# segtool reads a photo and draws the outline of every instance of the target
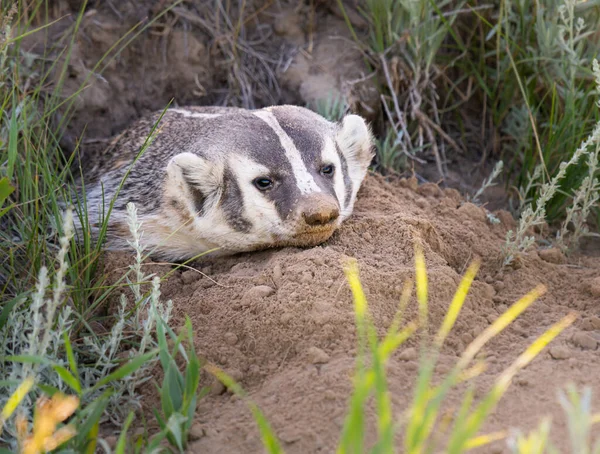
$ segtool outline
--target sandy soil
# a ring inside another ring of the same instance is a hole
[[[502,269],[502,247],[507,230],[515,225],[508,212],[496,212],[501,224],[490,224],[483,209],[465,201],[455,189],[441,189],[432,183],[417,185],[416,179],[391,179],[370,175],[360,193],[354,214],[326,244],[312,249],[282,249],[242,255],[218,260],[206,259],[193,265],[207,276],[191,270],[176,273],[162,286],[163,296],[173,300],[175,307],[174,327],[180,327],[186,314],[193,321],[197,347],[203,356],[235,377],[264,411],[288,453],[331,452],[338,440],[350,393],[356,340],[351,296],[342,273],[341,260],[349,256],[357,259],[376,325],[382,333],[392,322],[404,280],[413,276],[413,243],[417,237],[423,240],[430,280],[431,329],[439,326],[466,265],[478,255],[483,265],[455,328],[443,351],[439,373],[447,371],[471,340],[513,302],[541,282],[549,292],[485,349],[490,368],[475,382],[479,395],[489,388],[494,378],[539,334],[570,311],[578,311],[578,321],[520,374],[485,429],[532,428],[547,414],[555,416],[553,436],[559,447],[565,447],[565,426],[555,393],[568,382],[591,386],[597,403],[600,399],[600,257],[598,245],[588,242],[582,252],[567,258],[554,249],[531,252],[513,268]],[[142,34],[106,68],[102,76],[93,75],[90,88],[76,97],[75,116],[67,129],[65,148],[72,148],[86,125],[84,154],[147,111],[163,107],[172,97],[180,104],[234,103],[223,92],[232,88],[223,48],[195,18],[206,2],[189,1]],[[346,45],[337,53],[334,44],[350,39],[338,12],[319,1],[316,17],[305,9],[293,10],[276,3],[249,18],[246,39],[261,33],[271,33],[261,49],[280,59],[265,63],[277,76],[280,90],[264,90],[269,81],[265,77],[249,84],[256,106],[280,102],[307,103],[324,93],[343,92],[356,108],[376,119],[378,113],[370,79],[352,83],[367,74],[360,55]],[[245,404],[205,376],[212,393],[199,403],[190,452],[218,453],[262,452],[258,430]],[[168,2],[135,2],[148,5],[145,9],[131,2],[90,2],[76,46],[65,93],[73,93],[91,72],[97,59],[134,23],[157,12],[149,5]],[[409,401],[417,367],[416,342],[412,340],[391,358],[388,371],[395,413],[399,415]],[[473,188],[490,171],[468,172],[463,162],[452,168],[461,188]],[[23,45],[33,53],[44,42],[56,42],[66,28],[62,21],[42,41],[34,36]],[[78,2],[53,2],[54,18],[76,10]],[[129,256],[108,256],[109,269],[130,260]],[[165,266],[154,265],[155,271],[165,274]],[[157,403],[149,391],[148,407]],[[407,317],[415,316],[413,303]],[[500,444],[493,452],[503,452]],[[244,105],[243,95],[236,102]]]
[[[356,341],[352,300],[342,272],[341,261],[348,256],[358,259],[362,277],[376,325],[383,332],[392,322],[404,280],[413,276],[413,243],[417,237],[423,239],[430,281],[430,313],[432,330],[439,326],[466,265],[477,255],[484,263],[455,328],[444,349],[438,373],[447,372],[469,342],[514,301],[542,282],[549,291],[486,349],[487,371],[475,383],[479,395],[489,389],[494,378],[537,336],[571,310],[579,314],[578,322],[564,333],[519,376],[488,423],[488,430],[515,428],[528,429],[538,424],[542,416],[550,414],[555,418],[554,438],[558,445],[566,448],[564,420],[557,399],[557,390],[569,382],[592,387],[595,396],[600,394],[599,374],[600,310],[600,258],[581,255],[568,259],[555,250],[534,251],[522,260],[519,269],[503,269],[499,266],[504,235],[513,222],[505,213],[498,213],[504,224],[490,225],[482,208],[462,201],[456,192],[428,185],[415,188],[414,181],[387,182],[380,176],[370,176],[361,192],[354,216],[325,245],[310,249],[281,249],[216,260],[208,259],[195,265],[206,277],[190,269],[172,277],[163,287],[163,297],[172,299],[175,305],[175,326],[180,325],[187,314],[195,327],[196,345],[205,358],[237,378],[265,413],[289,453],[332,452],[339,437],[350,394]],[[257,429],[246,404],[224,390],[222,386],[208,382],[212,393],[199,404],[195,434],[202,436],[190,446],[190,452],[262,452]],[[416,340],[412,340],[392,357],[388,370],[395,413],[399,416],[409,401],[417,367]],[[407,317],[414,318],[415,302]]]

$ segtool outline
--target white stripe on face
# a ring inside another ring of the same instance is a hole
[[[291,165],[297,184],[298,188],[302,194],[309,194],[315,192],[321,192],[321,190],[307,169],[301,156],[293,141],[284,131],[276,118],[271,112],[265,111],[257,111],[253,113],[270,126],[277,135]]]
[[[168,111],[180,114],[186,117],[199,118],[213,118],[221,116],[221,114],[192,112],[188,110],[173,108],[172,108]]]

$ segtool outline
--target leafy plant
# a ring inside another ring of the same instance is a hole
[[[186,317],[185,328],[177,338],[167,325],[161,322],[157,326],[157,333],[159,345],[159,356],[164,375],[162,386],[158,389],[161,401],[162,414],[155,409],[154,413],[160,425],[162,432],[153,442],[152,446],[156,446],[163,436],[167,438],[170,444],[183,453],[187,445],[188,436],[193,422],[197,404],[197,400],[207,392],[206,387],[199,391],[201,362],[194,350],[192,325],[190,319]],[[176,361],[178,351],[183,357],[186,364],[184,371],[180,371]],[[167,341],[166,331],[169,331],[174,340],[173,346],[170,350]],[[187,334],[188,349],[183,350],[181,345],[182,339]]]
[[[314,103],[310,103],[306,106],[313,110],[328,120],[336,122],[342,119],[347,112],[349,108],[343,96],[341,95],[333,96],[335,95],[330,95],[329,97],[316,100]]]
[[[369,65],[377,70],[382,80],[380,88],[384,110],[390,131],[385,140],[393,133],[393,147],[387,149],[392,155],[386,158],[388,164],[401,165],[403,161],[395,160],[393,154],[400,153],[411,158],[428,150],[434,156],[438,172],[442,178],[445,174],[445,145],[438,146],[438,138],[455,149],[460,149],[455,141],[441,128],[438,104],[434,81],[439,70],[437,66],[437,56],[450,31],[460,9],[465,2],[418,0],[367,0],[358,8],[369,27],[368,40],[361,39],[348,17],[342,0],[337,1],[356,44],[366,54]]]
[[[548,183],[542,184],[538,190],[538,197],[534,208],[532,203],[526,205],[521,214],[516,232],[508,231],[506,239],[504,265],[510,264],[519,253],[525,251],[535,243],[535,238],[530,234],[531,228],[546,222],[548,205],[560,190],[562,181],[572,168],[587,169],[587,175],[574,191],[572,204],[566,211],[566,216],[561,229],[558,233],[559,244],[566,248],[568,228],[572,221],[575,227],[571,244],[575,244],[584,235],[589,232],[585,224],[591,213],[592,208],[600,197],[600,184],[597,178],[597,171],[600,166],[599,162],[600,154],[600,120],[591,133],[579,146],[572,155],[569,160],[561,163],[558,171]],[[600,89],[600,65],[594,59],[593,68],[596,75],[598,91]],[[585,167],[578,164],[587,156],[587,162]],[[541,170],[534,173],[534,177],[542,174]]]

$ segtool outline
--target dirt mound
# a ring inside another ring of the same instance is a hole
[[[581,313],[577,324],[554,341],[555,350],[546,351],[521,373],[489,423],[488,430],[534,427],[545,414],[559,415],[554,420],[557,445],[565,444],[565,426],[555,393],[569,381],[593,387],[595,397],[600,395],[600,386],[595,378],[600,372],[599,350],[600,334],[600,300],[592,280],[599,275],[600,259],[582,256],[568,260],[555,250],[534,252],[525,257],[517,269],[501,269],[501,248],[512,221],[504,212],[495,213],[504,223],[492,224],[483,209],[462,201],[456,192],[425,184],[417,188],[413,180],[390,182],[374,175],[368,177],[357,202],[355,213],[325,245],[307,250],[286,248],[219,259],[208,258],[196,264],[197,271],[188,270],[172,276],[162,287],[163,297],[173,299],[175,309],[174,328],[182,324],[186,314],[192,319],[199,352],[239,381],[265,413],[289,453],[332,452],[340,434],[350,394],[356,342],[352,299],[340,265],[345,257],[358,258],[362,279],[376,325],[382,333],[390,324],[395,313],[404,281],[413,276],[413,243],[418,237],[423,242],[430,282],[430,312],[432,331],[439,326],[467,263],[479,255],[483,264],[459,319],[444,348],[439,371],[447,371],[468,343],[513,302],[541,282],[550,290],[499,337],[490,344],[486,352],[489,370],[477,380],[477,390],[486,391],[496,377],[534,338],[572,309]],[[210,395],[199,403],[195,432],[204,434],[191,445],[189,452],[262,452],[258,431],[247,405],[207,378],[205,382],[213,387]],[[417,368],[414,340],[392,357],[388,369],[395,414],[399,416],[409,402]],[[413,301],[407,317],[414,317],[416,305]]]

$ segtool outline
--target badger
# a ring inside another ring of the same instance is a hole
[[[127,248],[131,235],[128,224],[127,204],[135,203],[143,234],[141,242],[156,257],[175,261],[193,258],[209,251],[222,255],[286,246],[309,247],[324,243],[352,212],[358,192],[374,155],[372,134],[365,120],[358,115],[348,114],[338,122],[330,121],[307,108],[283,105],[254,110],[230,107],[173,107],[142,118],[111,141],[104,151],[83,162],[83,188],[91,230],[97,233],[105,215],[113,204],[107,224],[105,248],[116,250]]]

